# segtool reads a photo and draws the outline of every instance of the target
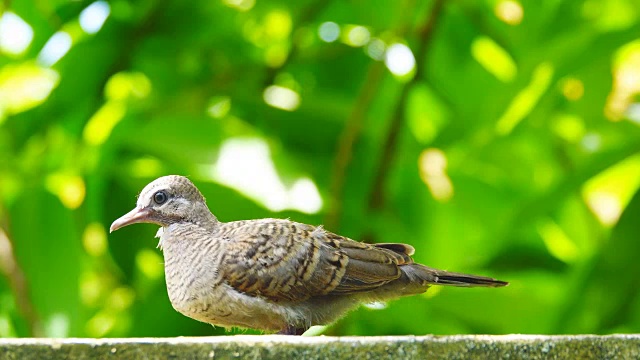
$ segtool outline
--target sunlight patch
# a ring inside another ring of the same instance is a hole
[[[586,133],[584,121],[580,116],[573,114],[558,114],[552,118],[551,127],[555,134],[566,141],[572,143],[577,143],[584,137]]]
[[[587,0],[582,3],[582,16],[588,20],[597,31],[604,32],[611,32],[624,30],[629,28],[634,25],[637,21],[639,14],[637,6],[637,0],[609,0],[605,1],[595,0]]]
[[[307,213],[316,213],[322,209],[322,200],[316,185],[311,179],[304,177],[297,179],[290,188],[286,187],[280,178],[271,157],[269,148],[265,141],[255,138],[232,138],[224,142],[221,147],[218,159],[211,174],[216,181],[237,190],[260,203],[267,208],[273,211],[281,211],[287,209],[292,209]]]
[[[216,96],[209,99],[209,104],[206,111],[208,115],[214,118],[218,119],[223,118],[228,114],[231,109],[231,98],[228,96]]]
[[[548,89],[553,78],[554,72],[554,66],[550,63],[546,62],[538,65],[533,72],[530,83],[515,96],[503,114],[498,120],[496,124],[496,130],[499,135],[508,135],[524,118],[530,114],[540,99]]]
[[[403,77],[408,75],[415,70],[416,62],[414,55],[409,47],[399,42],[388,47],[385,56],[385,63],[390,72],[396,76]]]
[[[571,101],[576,101],[582,98],[584,94],[584,83],[580,79],[569,77],[561,81],[560,85],[562,93],[564,97]]]
[[[600,135],[596,133],[587,133],[582,137],[581,141],[581,145],[584,150],[591,153],[595,152],[599,150],[602,144],[602,139]]]
[[[86,325],[85,330],[91,337],[102,337],[108,334],[116,326],[117,320],[115,314],[105,311],[100,311],[93,317],[88,321]]]
[[[511,0],[502,0],[497,2],[494,9],[494,13],[496,17],[507,24],[514,26],[521,23],[524,15],[524,11],[521,4],[519,2]]]
[[[449,121],[449,110],[436,93],[430,87],[423,83],[414,85],[409,92],[408,96],[406,112],[407,124],[413,135],[423,144],[429,144],[434,140],[440,131]]]
[[[273,10],[266,15],[264,19],[264,33],[269,39],[273,40],[277,40],[286,39],[290,34],[292,30],[293,25],[293,21],[289,12],[282,10]]]
[[[627,108],[626,115],[628,119],[637,124],[640,124],[640,103],[633,103]]]
[[[507,83],[513,81],[517,74],[517,65],[509,53],[503,48],[490,38],[485,36],[480,36],[472,42],[471,50],[473,58],[487,71],[503,82]]]
[[[47,99],[51,92],[58,84],[60,77],[56,71],[42,68],[30,62],[19,64],[9,64],[0,69],[0,119],[7,115],[19,113],[30,109],[39,105]]]
[[[447,173],[447,159],[445,153],[439,149],[432,148],[423,151],[419,158],[419,165],[420,177],[429,189],[434,199],[440,202],[447,202],[453,197],[454,191],[453,185]]]
[[[315,184],[310,178],[301,178],[295,181],[289,192],[290,204],[291,208],[297,209],[303,212],[312,214],[318,212],[322,207],[322,200]]]
[[[223,3],[228,6],[232,8],[234,8],[240,11],[244,12],[252,9],[255,4],[255,0],[223,0]]]
[[[30,45],[34,35],[31,26],[13,12],[7,11],[0,18],[0,50],[6,54],[19,55],[23,53]]]
[[[81,274],[80,279],[80,285],[79,289],[80,293],[80,299],[82,303],[86,306],[91,307],[95,307],[102,298],[105,287],[107,283],[98,273],[91,271],[86,271]]]
[[[143,99],[147,97],[152,90],[152,84],[148,77],[144,73],[138,72],[119,72],[109,78],[105,86],[105,95],[108,100],[125,100],[133,98]]]
[[[104,23],[108,17],[110,13],[110,7],[108,3],[104,1],[96,1],[83,10],[80,14],[79,18],[79,22],[81,27],[86,33],[91,34],[97,33],[102,27]]]
[[[38,63],[46,67],[50,67],[59,61],[72,47],[72,37],[66,32],[62,31],[58,31],[47,41],[37,58]]]
[[[122,119],[126,113],[126,107],[121,101],[108,101],[90,118],[83,131],[83,137],[86,143],[91,145],[98,146],[104,143],[109,137],[113,129]]]
[[[621,47],[615,54],[612,68],[613,76],[613,82],[611,91],[608,96],[605,108],[605,114],[608,119],[612,121],[620,121],[627,115],[630,105],[637,101],[636,97],[640,94],[640,40],[636,40]]]
[[[12,325],[8,316],[0,314],[0,337],[4,338],[9,337],[15,337],[16,335]]]
[[[363,26],[358,25],[354,26],[349,26],[345,29],[346,35],[344,42],[348,45],[355,47],[361,47],[365,45],[369,42],[370,38],[370,33],[368,29]]]
[[[263,97],[265,102],[269,105],[273,107],[288,111],[293,111],[299,107],[300,103],[300,97],[298,93],[290,89],[280,86],[275,85],[271,85],[264,90]]]
[[[335,41],[339,38],[341,31],[339,25],[334,22],[324,22],[319,26],[318,30],[318,34],[321,40],[329,43]]]
[[[582,188],[582,196],[586,204],[604,226],[612,226],[616,224],[629,202],[640,186],[640,155],[635,155],[603,171],[586,182]]]
[[[123,286],[115,289],[111,293],[107,300],[107,306],[111,309],[118,311],[122,311],[130,308],[133,303],[135,299],[136,294],[134,290],[128,287]]]
[[[567,263],[572,263],[578,258],[579,250],[575,243],[569,237],[566,233],[560,226],[550,219],[548,220],[539,222],[537,226],[538,231],[542,238],[549,252],[558,259]]]
[[[152,157],[143,157],[133,160],[129,163],[128,170],[131,175],[135,177],[142,178],[152,178],[159,177],[163,172],[164,167],[162,162],[156,158]]]
[[[162,276],[164,267],[163,264],[163,258],[155,251],[146,248],[139,251],[136,255],[135,261],[138,268],[147,278],[152,279],[158,279]]]
[[[70,322],[68,316],[62,313],[55,313],[50,316],[45,322],[44,329],[46,337],[55,338],[63,338],[68,337],[69,333]]]
[[[377,61],[385,60],[384,59],[386,48],[386,44],[381,39],[375,38],[368,43],[366,48],[366,52],[368,56]]]
[[[58,172],[59,173],[52,173],[46,177],[45,186],[50,192],[57,196],[64,206],[69,209],[77,209],[83,203],[86,193],[86,188],[84,180],[82,177],[75,175]]]
[[[88,224],[83,234],[82,240],[85,251],[90,255],[96,257],[104,255],[106,252],[108,247],[107,240],[107,235],[106,231],[104,227],[101,223],[97,222],[93,222]]]

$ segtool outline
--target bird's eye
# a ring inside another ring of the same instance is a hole
[[[161,205],[166,202],[168,198],[167,194],[163,191],[162,190],[157,192],[153,195],[153,200],[156,204]]]

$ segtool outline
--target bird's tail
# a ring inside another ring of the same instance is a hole
[[[466,287],[500,287],[508,285],[508,282],[503,281],[488,277],[475,275],[445,271],[432,268],[416,263],[401,267],[405,276],[412,282],[425,282],[430,285],[442,285]]]
[[[398,279],[383,286],[376,291],[376,295],[382,299],[389,297],[405,296],[418,294],[424,292],[432,285],[440,285],[464,287],[499,287],[506,286],[510,283],[489,277],[458,273],[435,269],[420,264],[412,263],[401,266],[402,275]]]

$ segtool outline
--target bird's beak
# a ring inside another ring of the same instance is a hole
[[[111,224],[110,228],[110,232],[116,231],[121,228],[135,223],[146,222],[150,214],[150,210],[148,209],[136,207],[132,210],[126,214],[116,220]]]

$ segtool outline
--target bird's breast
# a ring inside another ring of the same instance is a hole
[[[164,229],[161,238],[165,263],[165,273],[168,295],[172,305],[177,311],[191,318],[216,325],[228,327],[232,326],[276,330],[283,328],[289,320],[302,317],[298,312],[268,301],[259,297],[250,296],[237,291],[226,283],[222,276],[220,269],[225,249],[224,237],[213,234],[206,236],[198,230],[187,231],[183,228],[171,226]]]
[[[201,231],[185,229],[173,225],[164,229],[161,238],[165,263],[165,278],[169,297],[174,308],[184,314],[190,316],[186,313],[208,309],[213,301],[218,301],[222,279],[219,272],[219,267],[221,259],[220,243],[212,236],[208,236]]]

